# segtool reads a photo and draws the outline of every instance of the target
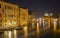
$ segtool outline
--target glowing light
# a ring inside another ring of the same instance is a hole
[[[8,24],[9,25],[11,25],[10,21]]]
[[[50,28],[50,19],[48,19],[48,28]]]
[[[4,31],[4,37],[7,38],[8,38],[8,31]]]
[[[54,32],[56,29],[56,22],[54,22]]]
[[[28,33],[27,26],[26,26],[23,28],[24,32],[24,37],[27,37]]]
[[[10,27],[11,25],[10,21],[8,21],[4,24],[6,24],[5,27]]]
[[[49,16],[49,14],[47,13],[45,13],[45,16]]]
[[[37,35],[39,35],[39,31],[40,31],[39,27],[39,23],[37,23]]]
[[[14,32],[14,38],[17,38],[17,33],[15,29]]]
[[[42,18],[39,18],[39,20],[40,26],[42,24],[41,21],[42,23]]]
[[[54,19],[54,31],[56,31],[57,19]]]
[[[16,24],[16,22],[13,23]]]
[[[8,34],[9,38],[11,38],[11,31],[9,31]]]

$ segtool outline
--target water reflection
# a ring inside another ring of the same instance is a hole
[[[8,38],[11,38],[11,31],[8,31],[8,36],[9,34]]]
[[[4,38],[14,38],[12,37],[17,38],[17,34],[16,30],[12,30],[14,31],[4,31]]]
[[[19,30],[6,31],[4,31],[4,38],[27,38],[34,37],[32,38],[37,37],[42,36],[40,35],[45,33],[43,32],[47,33],[49,29],[48,27],[50,26],[48,26],[45,27],[44,28],[45,24],[43,22],[43,28],[40,28],[40,25],[38,21],[36,27],[36,28],[32,30],[31,31],[32,32],[28,32],[30,31],[26,25],[25,27],[24,25],[23,29]],[[55,21],[54,23],[54,28],[56,31],[56,27],[57,23]],[[49,25],[51,23],[47,24]],[[54,36],[56,35],[55,33]],[[33,23],[33,25],[34,25],[34,24]]]
[[[58,22],[54,21],[54,31],[56,31],[57,23]]]
[[[38,36],[40,32],[39,23],[37,23],[37,34]]]
[[[17,38],[17,32],[18,31],[14,30],[14,38]]]
[[[4,33],[4,37],[7,38],[11,38],[11,31],[5,31]]]
[[[25,26],[24,28],[23,26],[24,33],[24,37],[27,38],[28,33],[27,26]]]
[[[7,38],[8,38],[8,32],[5,31],[4,33],[4,37]]]

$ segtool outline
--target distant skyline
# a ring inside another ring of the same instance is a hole
[[[35,14],[36,19],[37,18],[43,16],[46,11],[50,12],[48,13],[52,13],[56,16],[58,16],[58,15],[60,12],[60,1],[58,0],[6,0],[4,1],[17,4],[21,7],[26,7],[30,10],[33,10]]]

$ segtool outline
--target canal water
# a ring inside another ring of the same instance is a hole
[[[33,27],[28,26],[30,27],[24,26],[23,28],[19,30],[13,29],[15,30],[5,30],[2,32],[0,32],[0,38],[60,38],[60,29],[56,29],[56,25],[54,23],[54,27],[52,29],[48,26],[44,26],[43,28],[40,28],[40,26],[37,22],[37,26]]]
[[[34,26],[32,30],[32,28],[28,28],[27,26],[24,27],[20,30],[8,30],[1,32],[0,33],[0,38],[41,38],[39,37],[49,32],[48,28],[49,29],[48,27],[43,27],[45,28],[40,29],[38,23],[35,29]]]
[[[22,30],[12,30],[12,31],[4,31],[4,32],[0,33],[0,38],[60,38],[60,29],[59,30],[53,31],[53,30],[47,30],[45,28],[44,33],[43,30],[39,31],[39,30],[36,30],[36,31],[35,30],[33,32],[28,32],[27,27],[24,27]],[[38,28],[37,28],[38,29]],[[46,30],[46,31],[45,31]]]

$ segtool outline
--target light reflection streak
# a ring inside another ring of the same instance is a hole
[[[4,31],[4,38],[8,38],[8,32],[6,31]]]
[[[39,35],[39,31],[40,31],[39,27],[39,23],[37,23],[37,35]]]
[[[18,31],[14,30],[14,38],[17,38],[17,32]]]
[[[23,28],[24,32],[24,37],[27,38],[28,33],[27,26],[26,26]]]
[[[56,31],[56,22],[54,20],[54,31]]]
[[[11,31],[4,31],[4,38],[11,38]]]
[[[54,19],[54,31],[56,31],[57,23],[57,19]]]
[[[48,19],[48,28],[50,28],[50,19]]]
[[[42,23],[42,18],[39,18],[39,22],[41,26]]]
[[[8,37],[11,38],[11,31],[8,31]]]

